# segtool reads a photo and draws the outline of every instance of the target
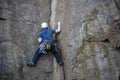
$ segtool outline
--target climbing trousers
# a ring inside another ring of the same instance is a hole
[[[53,42],[53,46],[52,44],[53,47],[51,51],[50,52],[51,54],[52,52],[55,57],[58,64],[59,64],[63,63],[62,59],[61,59],[59,50],[57,48]],[[36,64],[38,61],[39,57],[43,54],[45,54],[41,52],[43,51],[40,51],[42,47],[40,46],[35,52],[35,53],[32,59],[32,61],[36,66]]]

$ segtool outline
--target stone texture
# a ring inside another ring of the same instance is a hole
[[[62,24],[62,31],[60,36],[59,37],[60,42],[59,43],[62,53],[65,65],[66,76],[67,80],[118,80],[119,71],[119,67],[120,63],[118,61],[120,56],[119,55],[119,50],[115,50],[112,43],[112,45],[111,46],[111,41],[109,42],[110,38],[109,40],[110,37],[108,37],[110,31],[115,19],[116,21],[119,16],[118,10],[116,7],[115,1],[114,0],[108,1],[110,0],[68,0],[70,1],[60,0],[62,1],[58,1],[57,8],[56,18],[56,22],[60,20]],[[116,35],[119,35],[119,31],[118,34]]]
[[[36,67],[30,67],[26,66],[26,62],[31,59],[36,49],[40,45],[37,41],[37,34],[40,30],[40,24],[45,21],[49,23],[51,28],[55,29],[59,20],[61,23],[61,33],[57,36],[58,40],[57,44],[58,44],[61,51],[61,55],[63,59],[64,63],[65,74],[66,80],[117,80],[120,73],[120,61],[119,63],[120,57],[119,51],[120,43],[120,35],[119,31],[120,25],[120,20],[119,7],[120,1],[118,0],[0,0],[0,66],[0,80],[64,80],[64,75],[62,70],[62,66],[57,64],[55,59],[53,59],[53,55],[45,55],[41,56],[39,61]],[[115,1],[118,3],[116,5]]]
[[[0,68],[1,75],[0,78],[2,80],[8,80],[9,78],[12,80],[45,80],[52,79],[53,67],[52,63],[53,63],[52,55],[48,56],[42,56],[40,60],[35,68],[30,68],[26,66],[26,62],[29,60],[31,60],[34,53],[36,49],[39,45],[39,43],[37,43],[37,34],[40,30],[40,24],[45,21],[48,22],[50,17],[50,0],[38,0],[34,1],[28,0],[0,0],[0,6],[2,10],[0,10],[2,18],[4,18],[7,20],[0,20],[0,48],[1,46],[0,51],[1,56],[0,61],[1,61],[0,65],[2,65]],[[5,77],[2,77],[2,75],[5,75]],[[43,5],[47,5],[46,7]],[[10,73],[11,75],[7,75]],[[9,10],[10,14],[8,12]],[[12,77],[10,76],[12,75]]]

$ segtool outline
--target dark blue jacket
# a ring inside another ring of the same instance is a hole
[[[42,41],[48,40],[53,41],[54,40],[54,36],[55,30],[49,29],[44,29],[43,31],[39,32],[39,37],[43,38],[42,39]]]

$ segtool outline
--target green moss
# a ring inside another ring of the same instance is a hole
[[[110,51],[107,47],[106,50],[106,55],[109,67],[109,70],[111,70],[113,66],[112,61],[111,63],[112,59],[112,54],[111,56]]]
[[[120,5],[120,0],[118,0],[118,5]]]
[[[98,63],[96,59],[96,55],[95,50],[93,44],[90,45],[90,46],[92,54],[91,56],[93,67],[94,77],[95,75],[96,80],[100,80],[100,72]]]
[[[94,75],[96,76],[97,80],[100,80],[100,72],[98,63],[96,59],[96,56],[93,56],[92,61],[92,62],[94,66]]]
[[[13,80],[13,78],[14,74],[12,73],[0,72],[0,80]]]
[[[112,71],[115,71],[113,70],[117,68],[115,68],[116,66],[114,62],[113,56],[111,52],[110,48],[107,47],[109,46],[104,45],[104,48],[106,52],[106,56],[105,57],[107,58],[109,69],[108,67],[109,73],[111,76],[111,80],[114,80],[112,78],[114,77],[112,76],[116,76],[112,74],[116,74]]]
[[[83,48],[84,45],[77,50],[77,52],[76,56],[77,54],[76,59],[76,63],[79,62],[81,63],[85,61],[85,56],[83,52],[84,46]]]
[[[77,56],[80,56],[79,59],[85,59],[90,58],[95,56],[94,51],[93,53],[94,49],[93,51],[93,45],[95,45],[89,42],[84,42],[83,46],[78,49],[77,52]]]
[[[35,40],[31,35],[28,39],[27,44],[31,51],[34,51],[34,40]],[[35,52],[30,52],[33,53]]]
[[[100,80],[100,72],[98,63],[96,59],[95,48],[93,47],[95,47],[93,43],[88,42],[84,42],[84,45],[83,43],[82,47],[79,48],[77,52],[77,55],[75,60],[77,65],[76,66],[76,68],[80,69],[80,73],[81,71],[83,75],[81,76],[83,77],[82,80],[88,80],[92,74],[93,76],[94,74],[94,79],[99,80]],[[88,70],[88,64],[87,59],[90,59],[91,61],[91,63],[93,66],[94,67]],[[84,52],[86,48],[90,48],[88,50],[88,52],[91,53],[86,55],[86,52]],[[79,65],[80,63],[81,65],[81,67],[79,67]]]
[[[108,59],[108,63],[110,67],[111,66],[110,57],[111,56],[109,51],[110,51],[106,45],[103,46],[103,47],[105,51],[106,55],[104,56]]]
[[[28,44],[31,45],[34,41],[34,39],[31,35],[28,39]]]

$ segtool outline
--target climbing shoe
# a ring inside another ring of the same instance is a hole
[[[59,64],[62,65],[63,63],[64,62],[60,61]]]
[[[28,61],[27,64],[29,66],[35,66],[35,65],[32,61]]]

